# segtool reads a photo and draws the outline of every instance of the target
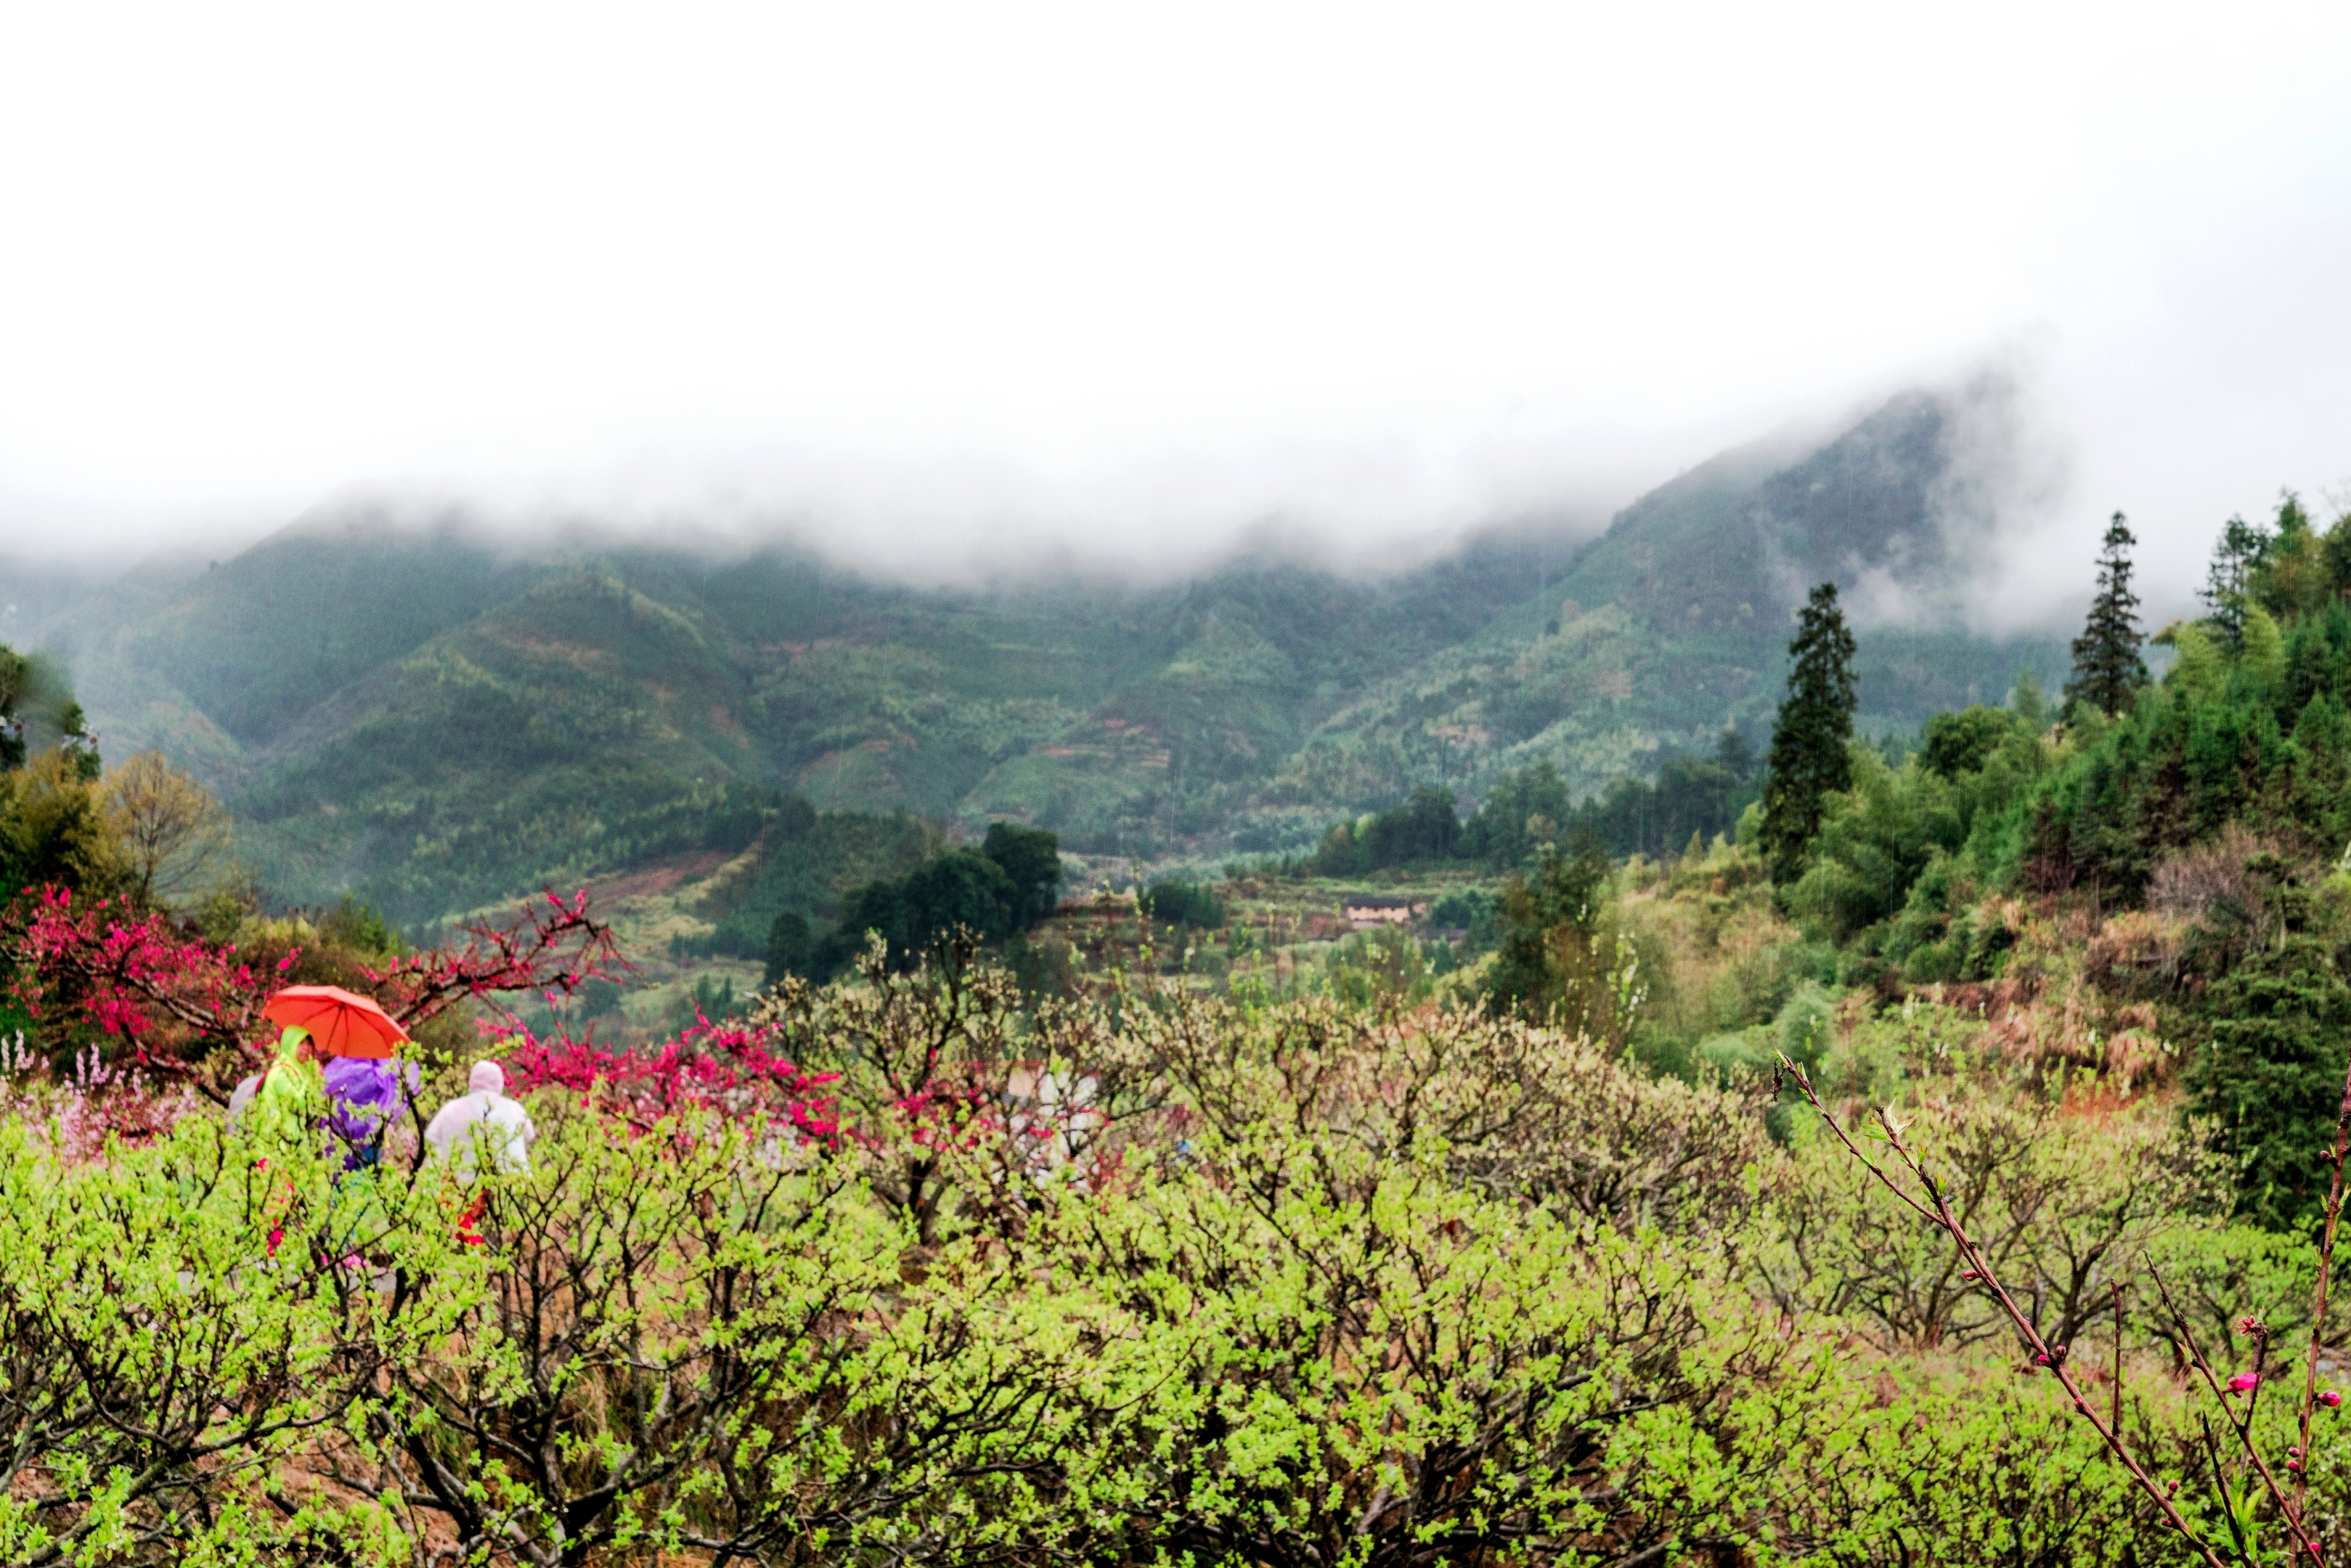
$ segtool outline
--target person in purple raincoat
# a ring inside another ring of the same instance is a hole
[[[422,1071],[416,1064],[388,1060],[335,1057],[324,1065],[324,1085],[329,1110],[325,1124],[335,1149],[341,1151],[346,1173],[371,1170],[380,1163],[384,1134],[410,1103],[421,1084]]]

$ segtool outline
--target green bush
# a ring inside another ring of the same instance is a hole
[[[1212,885],[1171,880],[1151,883],[1138,898],[1139,909],[1149,918],[1174,925],[1211,931],[1224,927],[1228,920],[1227,908]]]
[[[12,1562],[648,1563],[687,1559],[849,1563],[1635,1561],[2170,1563],[2179,1556],[2044,1382],[2022,1381],[1982,1301],[1911,1216],[1873,1202],[1807,1126],[1782,1150],[1763,1134],[1766,1085],[1652,1079],[1604,1042],[1484,1013],[1311,998],[1251,1007],[1136,981],[1105,1003],[1024,1005],[1011,979],[951,943],[943,963],[900,973],[870,950],[855,988],[783,983],[753,1021],[823,1082],[851,1135],[807,1142],[760,1122],[684,1113],[632,1135],[563,1091],[538,1091],[530,1169],[471,1187],[413,1158],[413,1128],[371,1177],[345,1178],[305,1147],[263,1145],[195,1112],[161,1138],[69,1158],[70,1092],[15,1087],[0,1136],[0,1407],[12,1464],[0,1501],[0,1557]],[[2113,1281],[2126,1284],[2131,1364],[2170,1364],[2143,1287],[2149,1255],[2200,1317],[2257,1308],[2286,1333],[2309,1283],[2308,1246],[2229,1223],[2213,1159],[2152,1106],[2098,1121],[2069,1114],[2064,1086],[1967,1073],[1968,1022],[1923,1010],[1823,1042],[1822,1074],[1905,1103],[2050,1333],[2095,1350]],[[2210,1469],[2169,1380],[2153,1375],[2128,1414],[2205,1521]],[[2312,1456],[2321,1506],[2341,1512],[2348,1453],[2330,1427]],[[2272,1400],[2262,1440],[2289,1442]]]

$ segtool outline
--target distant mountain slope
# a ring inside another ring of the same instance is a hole
[[[1792,613],[1813,582],[1879,580],[1907,587],[1922,604],[1949,603],[1970,563],[1949,559],[1933,517],[1937,492],[1949,475],[1950,412],[1940,399],[1915,393],[1895,400],[1834,439],[1803,452],[1765,443],[1721,455],[1634,502],[1533,602],[1413,667],[1402,679],[1373,686],[1322,724],[1260,800],[1269,809],[1317,806],[1345,779],[1364,793],[1394,799],[1408,778],[1439,779],[1472,792],[1497,769],[1550,758],[1582,789],[1649,768],[1676,750],[1702,750],[1728,722],[1764,736],[1777,700]],[[1865,727],[1910,728],[1936,711],[2004,696],[2026,664],[2054,684],[2067,669],[2065,642],[2054,637],[1989,640],[1933,623],[1862,628],[1856,662]]]
[[[231,800],[249,852],[282,896],[314,902],[350,886],[413,924],[553,880],[595,875],[737,831],[749,790],[799,790],[824,810],[907,810],[974,827],[1003,816],[1055,827],[1072,852],[1139,857],[1286,848],[1310,841],[1331,816],[1391,801],[1416,781],[1442,781],[1470,796],[1500,769],[1550,758],[1583,790],[1710,742],[1725,722],[1767,726],[1795,601],[1823,577],[1945,603],[1964,570],[1936,527],[1937,495],[1950,475],[1951,412],[1938,398],[1900,397],[1829,441],[1730,451],[1641,497],[1580,549],[1535,531],[1487,536],[1414,571],[1372,582],[1285,559],[1242,557],[1193,580],[1148,588],[1050,580],[952,591],[879,584],[788,548],[723,561],[647,546],[501,551],[454,523],[422,531],[360,515],[304,522],[208,570],[110,585],[50,615],[110,751],[158,743],[196,768]],[[1909,727],[1938,708],[2003,694],[2024,661],[2061,679],[2061,641],[1992,642],[1925,623],[1865,630],[1859,667],[1865,723]]]
[[[445,631],[463,625],[521,592],[545,568],[507,561],[450,525],[418,533],[362,515],[327,527],[282,535],[208,571],[197,588],[128,631],[119,652],[131,665],[168,672],[174,685],[226,733],[246,747],[260,746],[341,688],[373,674]]]

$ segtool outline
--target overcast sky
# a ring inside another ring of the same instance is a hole
[[[794,517],[854,555],[933,559],[1040,533],[1092,552],[1177,552],[1277,515],[1368,550],[1529,507],[1614,506],[1725,444],[1991,361],[2022,367],[2057,498],[2017,526],[2037,541],[2021,581],[2074,582],[2105,513],[2126,508],[2148,539],[2150,574],[2185,588],[2222,517],[2351,476],[2351,8],[2312,6],[375,6],[15,5],[0,27],[0,545],[78,548],[260,530],[329,496],[374,491],[474,497],[524,513],[552,499],[625,516]]]

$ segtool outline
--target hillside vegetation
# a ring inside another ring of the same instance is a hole
[[[168,587],[146,572],[81,592],[27,581],[44,622],[17,634],[64,651],[98,730],[119,755],[157,746],[231,805],[245,853],[277,898],[319,904],[351,891],[413,929],[550,882],[567,884],[737,843],[747,788],[800,797],[824,813],[904,810],[974,836],[997,819],[1052,830],[1071,854],[1123,862],[1311,852],[1333,818],[1390,808],[1420,784],[1481,800],[1503,775],[1550,763],[1572,801],[1710,756],[1728,724],[1760,746],[1781,674],[1788,616],[1810,581],[1876,574],[1941,604],[1965,572],[1964,553],[1938,532],[1961,417],[1952,399],[1910,395],[1813,448],[1768,445],[1722,455],[1626,507],[1603,536],[1573,546],[1553,528],[1489,534],[1395,579],[1368,581],[1274,556],[1243,556],[1188,581],[1150,586],[1044,577],[968,590],[914,591],[872,581],[785,548],[725,559],[643,546],[502,550],[454,521],[426,528],[361,513],[310,519]],[[2062,669],[2061,647],[1889,627],[1862,631],[1857,659],[1865,728],[1910,732],[1932,712],[2006,693],[2022,664]]]
[[[1555,766],[1503,773],[1466,817],[1440,787],[1325,826],[1311,852],[1056,903],[1057,845],[1008,822],[961,848],[909,817],[828,811],[738,780],[721,785],[691,941],[742,941],[769,916],[768,984],[621,1038],[580,1029],[619,953],[583,900],[540,900],[514,923],[423,953],[357,903],[292,919],[183,871],[202,793],[159,759],[103,768],[59,687],[16,703],[47,726],[0,761],[0,827],[45,869],[6,915],[12,1040],[0,1079],[0,1236],[14,1457],[0,1543],[10,1559],[328,1563],[1156,1563],[1976,1564],[2241,1567],[2351,1552],[2343,1292],[2330,1292],[2350,1049],[2351,518],[2321,533],[2290,497],[2273,521],[2225,530],[2200,619],[2166,629],[2172,667],[2147,677],[2119,517],[2064,695],[2026,681],[1888,737],[1857,730],[1862,653],[1833,582],[1811,588],[1761,762],[1736,727],[1652,784],[1574,800]],[[416,1024],[424,1100],[359,1166],[321,1156],[304,1118],[232,1124],[214,1103],[260,1057],[256,1009],[289,977],[358,986]],[[539,1129],[527,1166],[453,1166],[417,1139],[422,1109],[458,1092],[480,1021]],[[833,941],[875,932],[849,976],[776,959],[775,935],[824,904]],[[1612,855],[1600,834],[1667,812],[1679,849]]]

